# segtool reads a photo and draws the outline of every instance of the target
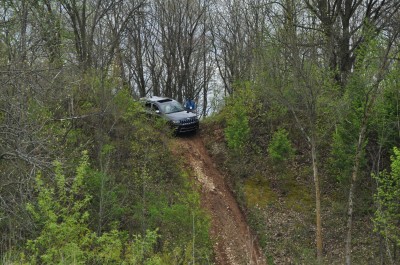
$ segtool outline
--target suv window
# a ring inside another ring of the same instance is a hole
[[[173,100],[171,99],[165,99],[157,101],[160,103],[170,102]]]
[[[172,101],[168,101],[161,104],[160,106],[165,114],[167,114],[171,113],[184,111],[184,109],[180,103],[170,100]]]
[[[154,111],[159,110],[158,106],[153,103],[149,102],[146,102],[145,104],[145,108],[153,112],[156,112]]]

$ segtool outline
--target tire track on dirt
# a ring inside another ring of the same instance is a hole
[[[244,217],[238,206],[237,202],[226,184],[223,176],[215,166],[206,149],[201,137],[198,133],[197,135],[188,137],[176,138],[177,146],[185,157],[185,164],[191,168],[194,175],[201,187],[201,201],[202,207],[211,215],[211,229],[210,234],[213,244],[216,264],[221,265],[242,265],[247,264],[256,265],[264,265],[266,262],[261,252],[256,238],[252,235]]]

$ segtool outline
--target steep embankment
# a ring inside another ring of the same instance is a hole
[[[201,201],[202,207],[211,215],[211,237],[215,254],[216,264],[222,265],[227,264],[235,264],[239,265],[248,264],[266,264],[265,260],[260,250],[257,240],[251,233],[243,214],[240,210],[236,201],[225,182],[224,177],[216,167],[208,154],[200,134],[194,136],[177,138],[176,140],[175,151],[184,156],[185,166],[191,168],[192,174],[201,187]]]

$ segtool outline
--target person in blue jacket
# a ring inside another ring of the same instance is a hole
[[[190,112],[194,112],[196,108],[196,104],[194,100],[192,100],[194,99],[190,97],[186,100],[185,105],[185,109]]]

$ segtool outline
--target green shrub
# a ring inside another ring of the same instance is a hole
[[[269,156],[274,163],[278,163],[280,164],[285,161],[291,160],[293,158],[295,151],[288,137],[288,132],[284,129],[279,129],[274,133],[270,142],[268,146],[268,152]]]
[[[84,249],[90,245],[92,237],[87,225],[89,215],[86,209],[91,198],[90,195],[84,193],[82,189],[83,180],[87,173],[88,167],[88,157],[85,153],[76,171],[76,176],[70,184],[62,172],[60,163],[55,163],[55,184],[46,184],[41,175],[37,175],[36,180],[36,189],[38,193],[38,200],[36,205],[28,203],[27,207],[36,221],[37,225],[41,228],[37,237],[27,242],[29,261],[34,264],[71,263],[84,264],[87,260],[87,256]]]
[[[236,89],[235,94],[228,99],[227,104],[225,111],[226,125],[225,131],[225,135],[227,142],[228,147],[236,151],[242,151],[248,141],[250,137],[250,128],[249,119],[250,115],[253,110],[255,99],[254,91],[250,88],[248,83],[244,83],[244,88]]]
[[[384,171],[377,175],[372,175],[377,182],[378,186],[374,198],[378,208],[373,218],[375,231],[381,234],[385,238],[392,242],[397,246],[400,246],[400,229],[399,225],[400,215],[400,150],[396,146],[393,150],[394,154],[391,158],[391,173]]]
[[[243,148],[248,139],[250,130],[249,123],[247,115],[243,109],[243,106],[235,106],[235,112],[231,114],[233,117],[227,120],[227,126],[225,130],[225,134],[227,141],[229,147],[235,150],[239,150]]]
[[[332,176],[333,175],[338,183],[347,183],[350,179],[349,177],[353,168],[354,156],[356,149],[358,138],[359,125],[357,125],[357,121],[354,119],[354,115],[349,115],[354,122],[350,124],[342,124],[338,125],[335,131],[332,136],[330,156],[328,159],[328,169]],[[362,153],[361,159],[360,163],[362,168],[365,164],[367,162],[365,158],[364,153]],[[365,149],[367,142],[364,142],[362,150],[366,150]]]
[[[25,251],[19,255],[17,263],[44,264],[163,264],[155,261],[161,260],[155,250],[159,235],[157,230],[147,230],[144,236],[138,235],[129,236],[128,232],[115,229],[98,235],[91,230],[89,224],[89,214],[88,210],[92,196],[86,190],[84,179],[93,174],[93,170],[89,166],[89,158],[85,151],[76,172],[76,177],[68,178],[64,175],[61,163],[55,162],[55,170],[54,181],[48,181],[39,174],[36,178],[36,190],[38,194],[37,203],[28,203],[27,207],[39,229],[33,239],[27,241]]]

